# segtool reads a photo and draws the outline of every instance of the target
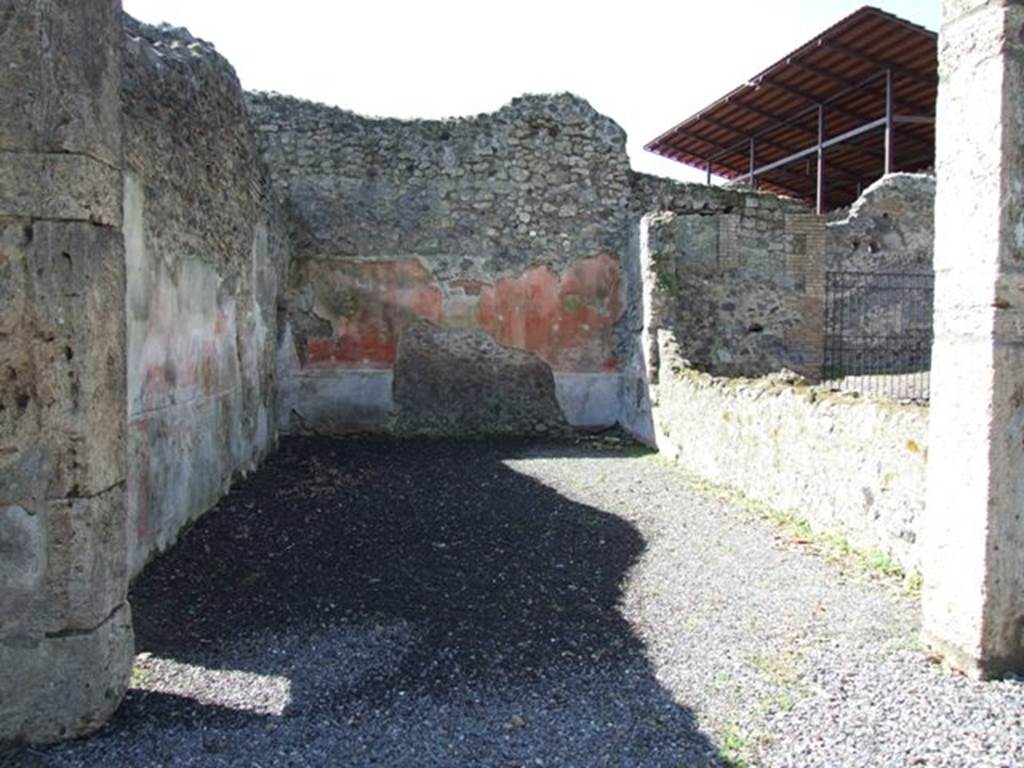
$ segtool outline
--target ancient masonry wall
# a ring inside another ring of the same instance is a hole
[[[682,355],[693,367],[720,376],[757,376],[787,368],[814,379],[820,374],[823,344],[825,247],[824,219],[810,212],[802,202],[765,194],[684,187],[667,187],[668,194],[652,195],[641,228],[641,258],[652,301],[649,331],[664,328],[673,330]]]
[[[184,30],[151,27],[125,19],[123,92],[125,164],[124,225],[127,272],[127,492],[129,569],[134,575],[152,554],[173,542],[181,526],[213,505],[236,474],[255,467],[276,442],[275,373],[278,285],[283,285],[287,267],[287,231],[283,218],[266,199],[257,154],[239,83],[230,65],[205,42],[195,40]]]
[[[125,387],[124,254],[121,222],[120,7],[109,0],[78,0],[73,3],[5,3],[0,24],[0,745],[8,739],[52,740],[77,736],[100,726],[118,705],[127,687],[133,654],[133,635],[128,604],[125,540]]]
[[[284,97],[253,94],[249,103],[274,188],[287,202],[294,225],[295,259],[286,297],[291,349],[283,349],[282,428],[335,432],[366,428],[413,432],[527,432],[557,430],[565,425],[606,426],[618,421],[621,362],[629,344],[624,266],[630,238],[630,174],[622,129],[571,95],[520,98],[493,114],[441,121],[376,120]],[[424,417],[424,391],[437,392],[447,413]],[[403,338],[414,322],[422,325],[410,339]],[[519,389],[525,397],[498,396]],[[440,355],[448,364],[426,364]]]
[[[827,269],[869,272],[929,272],[933,269],[935,177],[928,174],[897,173],[884,176],[867,188],[853,206],[830,218],[826,228],[826,247]]]
[[[827,268],[832,271],[854,272],[833,286],[835,300],[842,303],[842,334],[864,350],[877,349],[875,366],[888,366],[892,372],[927,369],[932,323],[933,301],[919,292],[909,302],[904,289],[911,286],[931,285],[933,268],[935,177],[924,174],[891,174],[872,184],[843,216],[834,216],[827,226],[826,242]],[[901,350],[892,360],[886,362],[886,355]]]
[[[658,448],[688,470],[704,478],[731,487],[780,511],[791,511],[820,530],[841,533],[857,548],[878,550],[890,554],[910,572],[921,567],[919,536],[924,511],[928,408],[835,393],[783,375],[754,380],[718,378],[687,368],[670,330],[657,334],[662,366],[658,383],[650,389]]]
[[[624,413],[632,409],[630,427],[694,474],[732,487],[775,508],[793,511],[822,529],[842,532],[857,546],[887,551],[910,570],[919,567],[918,531],[924,499],[928,409],[834,393],[805,383],[820,373],[823,327],[825,221],[788,201],[741,192],[722,210],[693,197],[688,204],[678,198],[688,190],[673,191],[675,212],[650,213],[640,221],[640,252],[644,316],[641,349],[633,364],[634,399],[624,399]],[[734,216],[753,219],[747,247],[734,248],[722,232]],[[755,380],[738,374],[761,375],[786,368],[790,371]],[[721,264],[739,251],[741,263]],[[674,202],[660,194],[655,203]],[[751,334],[753,322],[763,330]],[[715,317],[701,323],[700,314]]]

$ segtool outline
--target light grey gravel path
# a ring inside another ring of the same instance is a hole
[[[976,683],[941,670],[916,645],[918,604],[895,585],[845,563],[823,559],[757,513],[688,479],[671,465],[614,444],[493,444],[294,441],[199,524],[133,588],[141,645],[133,690],[113,723],[88,741],[14,755],[16,765],[409,766],[843,766],[1024,766],[1024,682]]]

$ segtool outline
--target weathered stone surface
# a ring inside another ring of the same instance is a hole
[[[6,605],[14,594],[36,594],[41,587],[46,573],[48,561],[44,517],[34,511],[30,511],[18,505],[0,506],[0,580],[8,589],[0,604],[7,621],[23,617]]]
[[[932,366],[931,445],[925,530],[924,640],[971,675],[992,676],[1024,668],[1024,402],[1024,280],[1020,274],[1024,254],[1024,193],[1020,181],[1024,168],[1024,39],[1024,8],[1015,1],[947,0],[944,4],[940,54],[937,148],[935,341]]]
[[[839,323],[843,345],[852,340],[857,349],[870,355],[871,368],[878,373],[901,373],[910,370],[928,370],[933,308],[930,294],[918,289],[931,286],[934,240],[934,207],[935,179],[929,174],[901,174],[886,175],[870,186],[848,211],[833,214],[827,227],[826,246],[829,270],[855,273],[839,277],[833,287]]]
[[[101,726],[114,712],[128,688],[134,648],[130,608],[124,602],[91,631],[59,633],[40,638],[0,636],[0,739],[48,742],[86,735]]]
[[[124,292],[123,246],[119,231],[86,223],[38,221],[0,224],[0,268],[18,288],[13,302],[0,307],[0,402],[0,450],[0,503],[24,499],[60,498],[96,494],[124,478],[124,330],[113,302]]]
[[[399,434],[434,435],[542,434],[563,430],[567,425],[557,403],[553,376],[550,368],[534,354],[498,345],[488,334],[478,330],[441,329],[421,320],[407,329],[401,341],[394,375],[395,429]]]
[[[123,502],[123,488],[119,486],[98,496],[0,507],[0,547],[9,563],[1,570],[6,588],[0,593],[0,636],[38,637],[59,632],[87,632],[102,622],[114,608],[124,602],[127,588],[127,573],[125,563],[125,522]]]
[[[120,167],[121,149],[119,83],[121,3],[107,0],[76,2],[56,0],[0,0],[0,93],[4,102],[0,114],[0,152],[68,153],[89,156],[116,169]],[[5,153],[4,165],[13,161]]]
[[[584,101],[568,94],[521,97],[492,114],[438,121],[406,121],[365,118],[346,111],[275,95],[249,94],[249,104],[275,188],[285,193],[299,221],[299,258],[389,258],[415,254],[431,257],[431,268],[441,278],[490,279],[520,273],[541,258],[559,266],[603,252],[618,253],[624,245],[629,201],[628,163],[623,130]]]
[[[120,226],[121,210],[121,174],[118,169],[85,155],[2,152],[3,162],[0,166],[0,216],[84,221],[115,227]]]
[[[935,176],[928,174],[897,173],[884,176],[866,189],[858,200],[847,210],[832,214],[826,228],[827,269],[884,272],[931,272],[934,247],[934,214]]]
[[[807,213],[802,204],[762,195],[725,194],[718,209],[705,210],[706,200],[697,205],[676,201],[680,211],[649,214],[642,223],[641,258],[650,309],[648,339],[660,328],[673,330],[682,355],[696,368],[720,375],[756,376],[787,367],[813,379],[820,376],[823,345],[824,307],[824,219]],[[657,378],[657,349],[650,349],[651,377]]]
[[[927,459],[927,408],[837,394],[780,377],[753,379],[721,379],[686,368],[671,332],[659,332],[661,367],[659,382],[651,391],[658,448],[695,474],[736,489],[779,510],[792,511],[821,529],[840,532],[856,546],[889,552],[909,570],[921,566],[918,538],[922,517]]]
[[[0,741],[14,738],[41,741],[83,734],[99,726],[122,698],[131,666],[132,630],[125,595],[127,588],[124,533],[125,419],[124,247],[120,230],[121,206],[120,57],[119,53],[120,3],[107,0],[0,3],[0,262],[0,548],[4,563],[0,570]]]

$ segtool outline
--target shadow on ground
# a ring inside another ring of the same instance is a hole
[[[633,525],[593,507],[577,503],[504,463],[516,457],[585,455],[590,449],[575,445],[295,438],[184,535],[176,548],[146,568],[130,592],[140,653],[135,686],[110,725],[88,741],[33,753],[47,764],[277,765],[700,766],[721,764],[713,744],[698,730],[691,712],[659,685],[642,643],[618,611],[625,578],[645,547]]]

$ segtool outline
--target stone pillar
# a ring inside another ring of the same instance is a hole
[[[1024,153],[1024,6],[1020,0],[945,0],[940,42],[935,253],[936,288],[927,509],[924,528],[924,639],[957,667],[974,676],[989,677],[1024,668]]]
[[[0,0],[0,740],[48,741],[80,735],[100,725],[114,711],[126,689],[134,652],[127,588],[124,503],[125,461],[125,340],[120,103],[121,0]]]

